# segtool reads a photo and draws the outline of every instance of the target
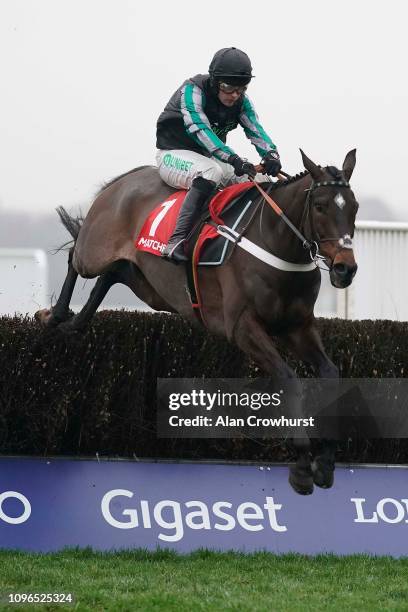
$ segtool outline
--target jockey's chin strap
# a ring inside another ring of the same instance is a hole
[[[252,179],[251,180],[266,201],[271,207],[282,219],[300,240],[304,249],[309,251],[311,260],[322,270],[327,271],[331,271],[326,262],[326,257],[320,254],[319,249],[319,245],[323,242],[340,242],[339,237],[321,238],[317,235],[317,240],[308,240],[294,224],[290,220],[285,214],[279,206],[261,186],[259,183]],[[315,188],[326,186],[337,186],[350,188],[349,182],[341,180],[332,180],[317,182],[312,180],[312,184],[307,190],[307,196],[301,223],[301,227],[304,227],[306,219],[311,218],[312,194]],[[349,248],[346,244],[344,248]],[[322,267],[323,262],[326,267]]]

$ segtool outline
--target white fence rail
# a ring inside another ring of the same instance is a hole
[[[349,319],[388,319],[402,321],[408,321],[408,284],[406,280],[405,266],[408,261],[408,223],[369,221],[361,221],[356,223],[356,230],[354,238],[354,247],[355,255],[358,266],[358,272],[351,286],[345,290],[338,290],[331,287],[326,273],[322,273],[323,277],[322,291],[315,311],[318,316],[336,316]]]
[[[408,261],[408,223],[368,221],[361,221],[356,224],[354,241],[356,260],[358,264],[358,272],[351,286],[345,290],[334,289],[331,285],[327,273],[322,272],[322,288],[316,308],[316,316],[335,316],[351,319],[389,319],[403,321],[408,321],[408,286],[405,269]],[[49,300],[47,288],[47,257],[44,251],[37,249],[12,249],[0,248],[0,314],[28,313],[32,315],[39,308],[48,306]],[[133,298],[130,302],[122,305],[126,308],[140,309],[143,304],[136,304]]]
[[[32,315],[40,308],[46,306],[49,299],[47,295],[47,257],[45,251],[38,249],[0,248],[0,315],[28,314]]]

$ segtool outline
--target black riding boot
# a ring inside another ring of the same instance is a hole
[[[198,177],[193,180],[192,185],[186,196],[177,220],[175,229],[167,245],[162,253],[162,257],[169,259],[175,263],[184,262],[188,260],[184,250],[184,242],[202,212],[202,208],[207,199],[215,192],[215,183],[202,177]]]

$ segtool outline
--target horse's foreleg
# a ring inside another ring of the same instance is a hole
[[[320,336],[315,326],[314,322],[302,328],[299,328],[284,338],[289,347],[296,355],[300,359],[311,364],[319,377],[324,378],[337,379],[339,375],[338,369],[329,358],[325,352]],[[321,452],[314,459],[312,463],[312,467],[314,483],[323,488],[330,488],[334,482],[335,455],[337,447],[337,440],[321,439]]]
[[[322,378],[338,378],[339,374],[337,366],[331,361],[325,352],[319,333],[313,321],[305,326],[297,328],[290,333],[286,334],[282,339],[296,355],[300,359],[312,365],[317,375]]]
[[[294,372],[283,360],[266,330],[255,315],[246,310],[242,314],[235,326],[233,337],[235,343],[261,367],[274,378],[279,379],[297,378]],[[303,495],[311,494],[313,490],[313,476],[311,468],[310,451],[310,441],[306,439],[293,439],[293,445],[297,454],[296,464],[290,467],[289,482],[296,492]]]
[[[73,249],[71,249],[69,253],[67,274],[59,297],[55,305],[50,310],[46,309],[35,312],[35,318],[43,325],[49,327],[54,327],[67,320],[71,315],[71,311],[69,310],[69,306],[78,275],[72,264]]]
[[[97,281],[91,292],[90,296],[80,312],[65,322],[60,324],[57,328],[65,332],[74,331],[78,331],[86,327],[112,285],[119,281],[118,277],[115,271],[110,271],[102,274]]]

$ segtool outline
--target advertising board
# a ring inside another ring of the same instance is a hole
[[[92,547],[97,550],[144,548],[151,550],[166,547],[183,553],[199,549],[251,551],[265,550],[277,553],[297,552],[310,555],[333,552],[340,555],[362,553],[400,557],[407,555],[408,506],[407,483],[407,469],[399,467],[338,467],[336,475],[336,486],[329,490],[317,489],[313,495],[302,497],[293,492],[287,481],[288,469],[283,465],[255,465],[49,459],[1,458],[0,463],[0,547],[34,551],[53,551],[68,547]]]

